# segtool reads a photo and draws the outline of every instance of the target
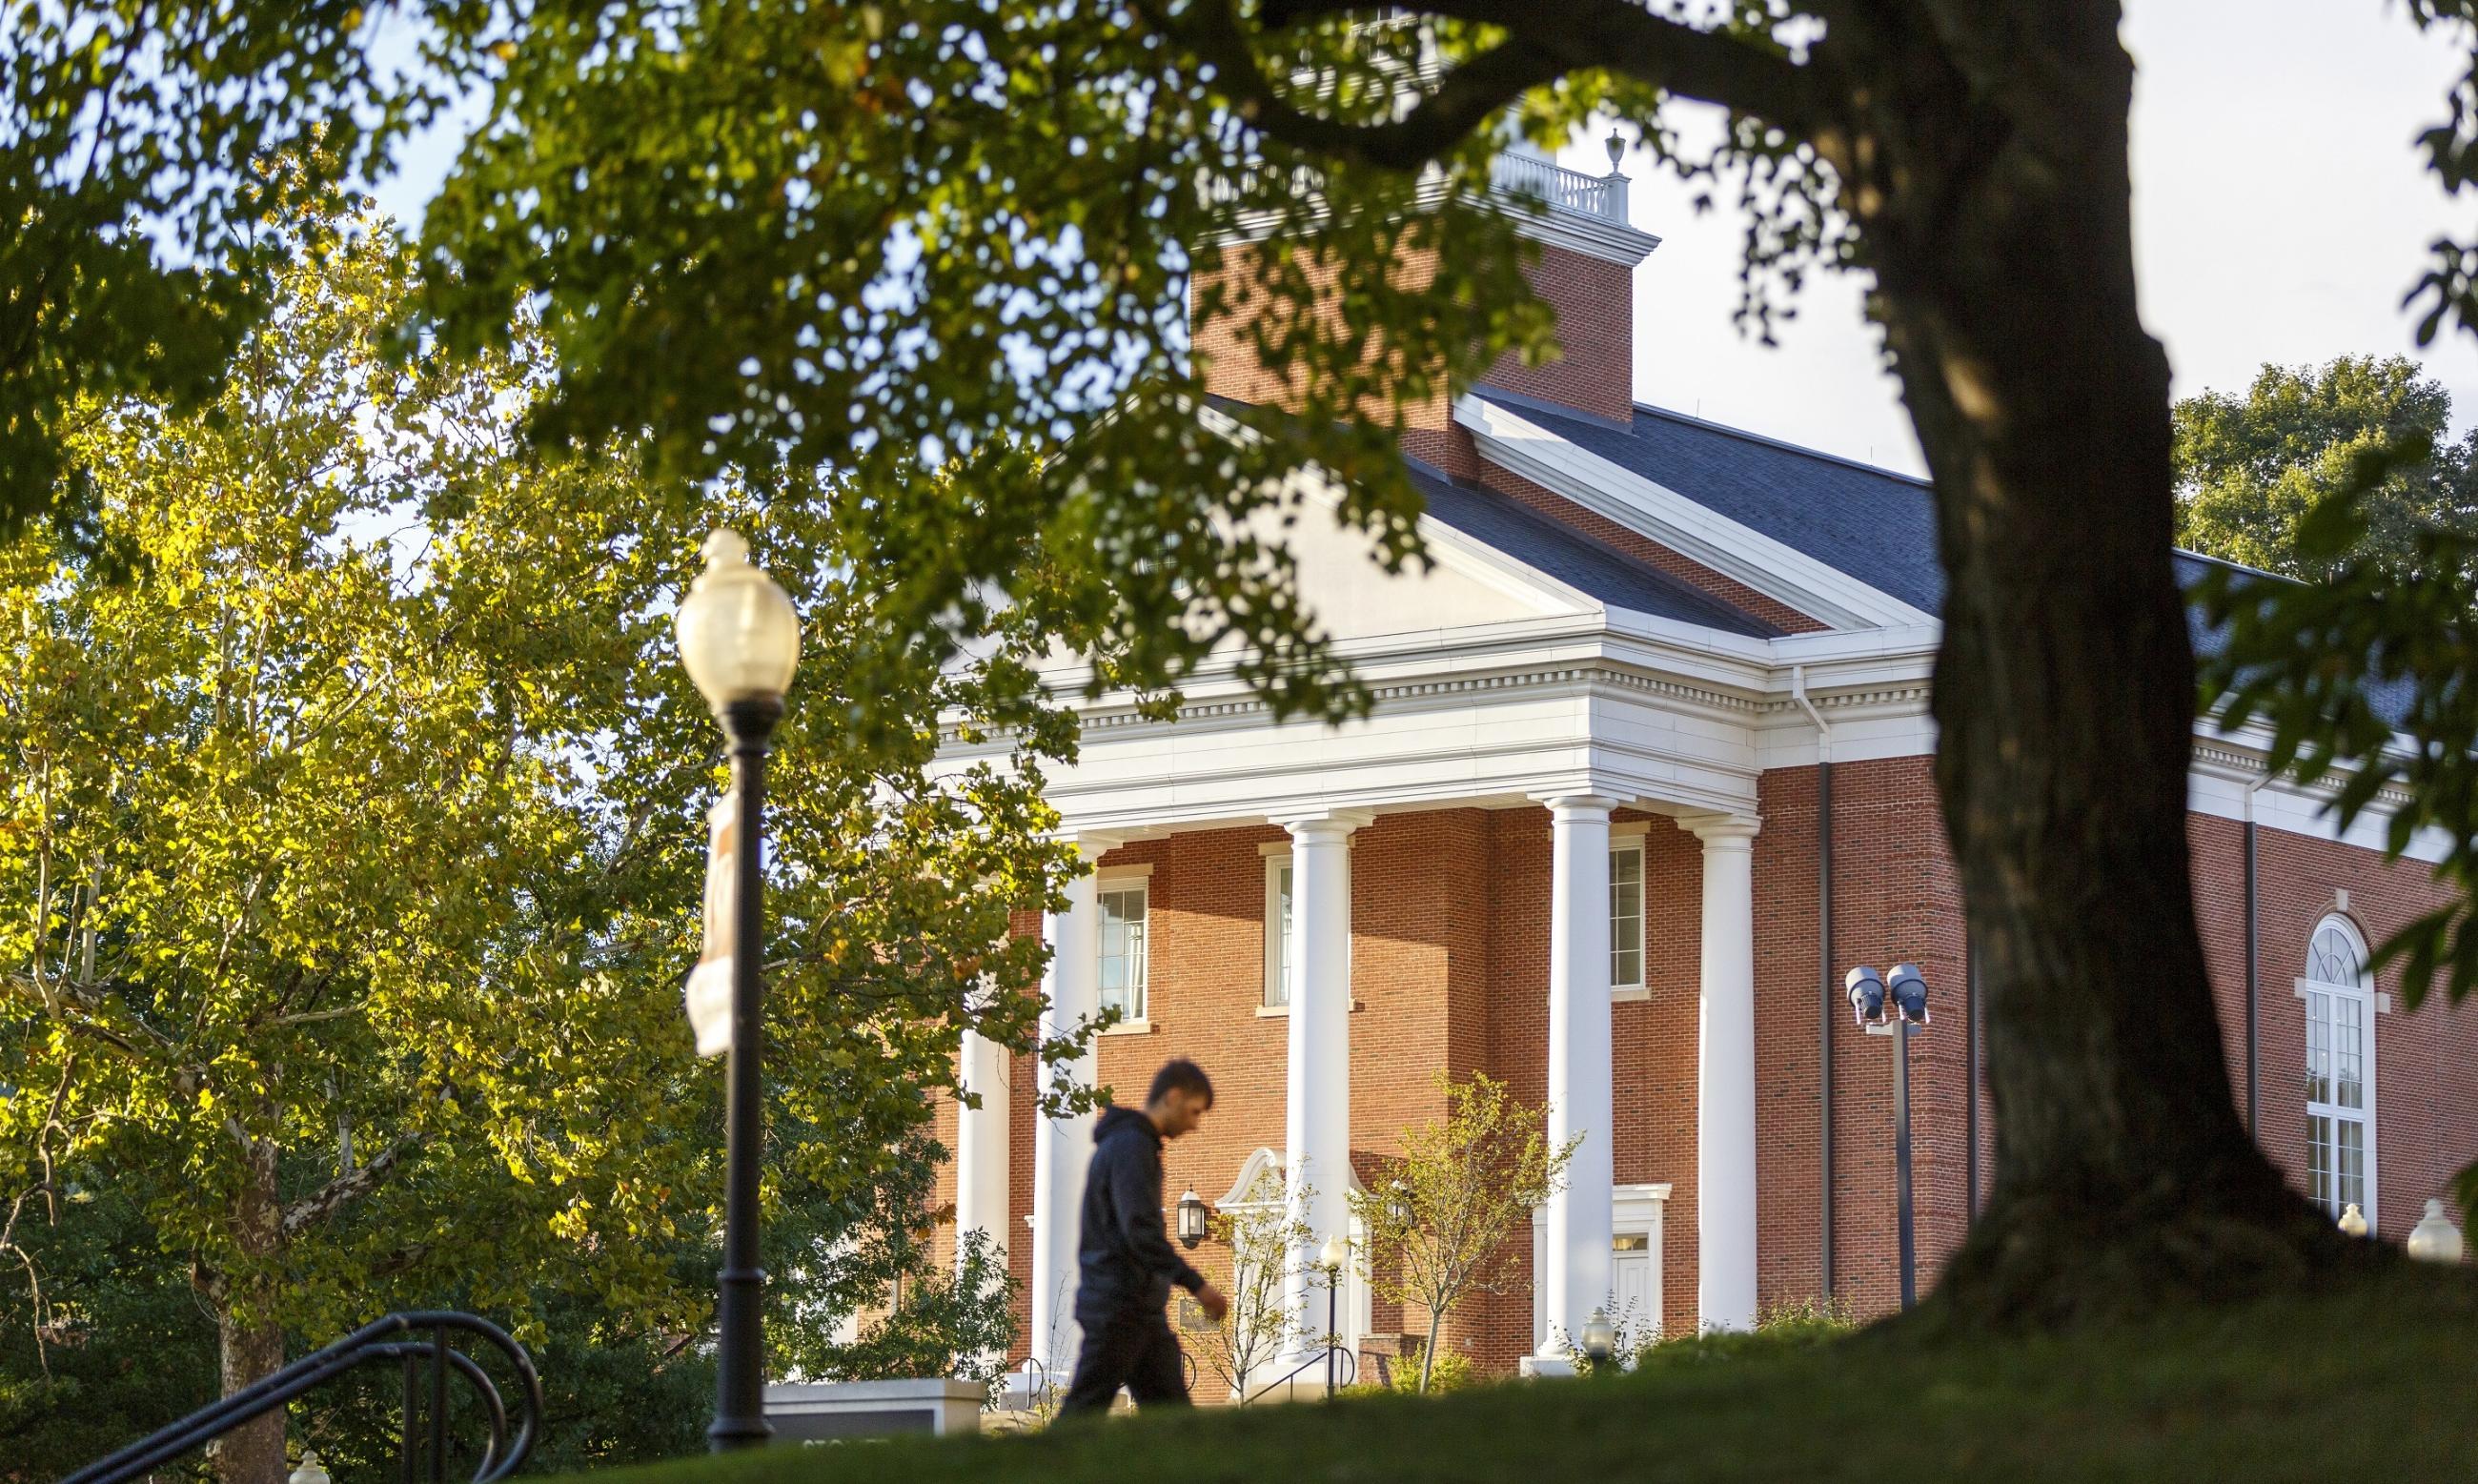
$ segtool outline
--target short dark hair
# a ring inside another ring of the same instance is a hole
[[[1197,1063],[1184,1057],[1174,1059],[1163,1066],[1155,1075],[1148,1094],[1148,1106],[1159,1102],[1169,1092],[1179,1091],[1201,1094],[1208,1106],[1214,1101],[1214,1091],[1208,1076]]]

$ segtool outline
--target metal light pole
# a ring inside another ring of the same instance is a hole
[[[1896,1107],[1895,1170],[1898,1192],[1898,1253],[1901,1307],[1909,1311],[1915,1303],[1915,1255],[1910,1106],[1909,1069],[1911,1027],[1907,1021],[1897,1021],[1887,1027],[1896,1043],[1894,1094]]]
[[[1915,1028],[1929,1023],[1926,983],[1915,964],[1896,964],[1888,979],[1867,967],[1853,968],[1845,978],[1847,994],[1859,1024],[1867,1034],[1893,1037],[1896,1046],[1894,1078],[1898,1257],[1901,1306],[1905,1311],[1914,1306],[1916,1284],[1909,1042]]]
[[[772,1435],[763,1406],[764,1369],[759,1195],[762,1127],[762,857],[764,772],[771,736],[783,712],[783,696],[797,662],[797,618],[784,591],[748,565],[746,543],[734,533],[718,530],[705,542],[706,569],[693,584],[677,616],[682,662],[727,735],[733,766],[732,851],[728,943],[729,1011],[726,1116],[727,1164],[723,1265],[719,1275],[717,1404],[708,1434],[714,1451],[760,1446]],[[707,968],[723,968],[712,958],[718,924],[710,921]],[[701,1049],[713,1041],[711,1023],[698,1026]],[[692,987],[693,1017],[699,1002]]]
[[[1338,1235],[1328,1238],[1320,1253],[1328,1280],[1328,1322],[1326,1352],[1326,1396],[1329,1399],[1335,1393],[1337,1381],[1336,1369],[1339,1334],[1338,1325],[1338,1294],[1342,1270],[1350,1258],[1347,1241]]]

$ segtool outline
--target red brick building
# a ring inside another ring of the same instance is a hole
[[[1304,517],[1297,541],[1304,592],[1378,698],[1371,717],[1344,728],[1276,720],[1229,673],[1201,674],[1177,721],[1146,721],[1129,703],[1087,708],[1082,758],[1050,793],[1097,869],[1040,928],[1056,949],[1047,991],[1058,1024],[1108,1006],[1125,1016],[1077,1074],[1132,1098],[1171,1055],[1204,1063],[1221,1095],[1204,1131],[1168,1150],[1170,1193],[1234,1199],[1251,1170],[1307,1170],[1300,1211],[1320,1236],[1349,1228],[1343,1179],[1375,1177],[1406,1130],[1441,1111],[1434,1074],[1490,1072],[1583,1139],[1566,1189],[1542,1211],[1515,1290],[1453,1316],[1446,1343],[1504,1371],[1608,1305],[1635,1330],[1747,1325],[1766,1307],[1830,1295],[1865,1315],[1897,1301],[1891,1041],[1861,1033],[1840,994],[1846,969],[1914,962],[1931,987],[1934,1022],[1911,1043],[1920,1287],[1962,1238],[1987,1184],[1993,1137],[1959,892],[1932,783],[1928,693],[1941,592],[1929,491],[1919,481],[1631,402],[1631,278],[1657,241],[1625,224],[1624,183],[1525,161],[1508,185],[1547,195],[1536,281],[1560,311],[1564,361],[1493,375],[1412,440],[1432,570],[1386,577],[1350,533]],[[2365,972],[2366,947],[2438,898],[2419,859],[2387,867],[2372,824],[2339,837],[2313,793],[2265,778],[2260,737],[2198,734],[2191,795],[2197,906],[2212,964],[2233,1092],[2270,1155],[2336,1217],[2349,1203],[2396,1239],[2478,1150],[2478,1010],[2404,1009]],[[968,1046],[966,1074],[985,1106],[944,1116],[960,1223],[997,1235],[1025,1291],[1025,1352],[1058,1366],[1072,1351],[1073,1225],[1087,1130],[1035,1122],[1032,1067]],[[1342,1327],[1371,1354],[1425,1323],[1374,1299],[1353,1276]],[[1218,390],[1243,402],[1268,390],[1217,362]]]

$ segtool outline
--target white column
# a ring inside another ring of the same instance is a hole
[[[1757,1308],[1757,1257],[1752,845],[1759,821],[1744,817],[1705,817],[1683,821],[1704,843],[1698,1120],[1699,1322],[1704,1329],[1751,1329]]]
[[[1287,823],[1293,842],[1293,941],[1295,970],[1289,1010],[1285,1163],[1288,1210],[1306,1228],[1300,1246],[1293,1251],[1285,1283],[1286,1312],[1294,1317],[1299,1337],[1323,1334],[1326,1315],[1322,1279],[1311,1271],[1317,1253],[1329,1235],[1348,1235],[1350,1165],[1349,1094],[1351,836],[1360,817],[1327,815]],[[1303,1356],[1317,1346],[1302,1343],[1291,1347]]]
[[[978,1097],[979,1107],[959,1103],[955,1155],[957,1263],[961,1262],[966,1237],[974,1230],[983,1233],[993,1255],[1002,1267],[1009,1247],[1008,1219],[1011,1194],[1009,1178],[1010,1131],[1009,1059],[1006,1047],[969,1028],[962,1033],[959,1056],[959,1081],[964,1091]]]
[[[1091,1116],[1062,1119],[1041,1119],[1036,1129],[1032,1283],[1028,1353],[1062,1389],[1081,1337],[1074,1320],[1078,1220],[1091,1148]],[[1089,872],[1067,885],[1065,911],[1045,914],[1044,938],[1052,954],[1045,977],[1041,1035],[1046,1040],[1065,1035],[1098,1013],[1098,911],[1096,879]],[[1062,1063],[1044,1063],[1039,1077],[1044,1095],[1096,1085],[1096,1059],[1089,1046],[1083,1055]],[[1089,843],[1081,846],[1089,860],[1104,847]]]
[[[1534,1371],[1567,1370],[1566,1346],[1578,1343],[1592,1311],[1609,1303],[1614,1184],[1609,915],[1609,817],[1615,801],[1588,794],[1549,799],[1553,824],[1547,1082],[1547,1127],[1553,1149],[1580,1136],[1561,1187],[1549,1197],[1544,1218],[1544,1270],[1534,1276],[1543,1286],[1548,1331]]]

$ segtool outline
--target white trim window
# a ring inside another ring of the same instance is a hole
[[[1148,886],[1141,882],[1106,885],[1098,893],[1100,913],[1099,998],[1100,1009],[1119,1011],[1125,1021],[1142,1021],[1148,1017]]]
[[[1645,988],[1645,859],[1641,839],[1613,843],[1609,855],[1609,911],[1610,984],[1613,992],[1640,991]]]
[[[2354,1203],[2372,1225],[2376,1220],[2376,1151],[2374,1107],[2374,998],[2368,979],[2366,944],[2348,919],[2336,914],[2319,922],[2310,943],[2306,977],[2298,983],[2306,1019],[2307,1192],[2314,1203],[2337,1217]]]
[[[1265,963],[1262,1005],[1268,1010],[1287,1008],[1291,1001],[1292,943],[1294,932],[1293,891],[1294,874],[1292,859],[1286,855],[1268,855],[1265,860]]]

